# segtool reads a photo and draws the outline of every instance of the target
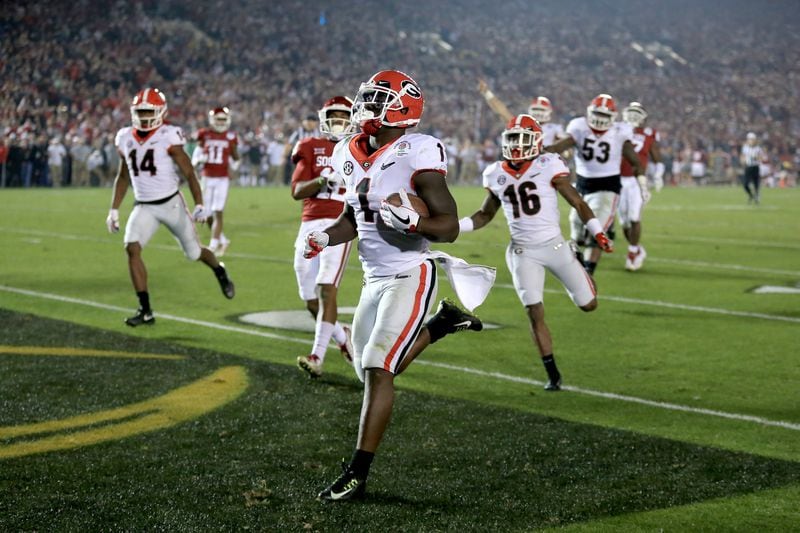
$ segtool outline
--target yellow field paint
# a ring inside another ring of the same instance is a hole
[[[140,353],[120,351],[99,350],[84,348],[54,347],[18,346],[0,345],[0,355],[22,355],[45,356],[73,356],[123,358],[146,359],[175,360],[181,360],[186,358],[185,356],[161,354]]]
[[[16,426],[0,427],[0,440],[61,431],[66,433],[44,437],[40,439],[0,446],[0,459],[4,459],[61,450],[71,449],[124,438],[139,434],[170,427],[201,416],[238,398],[248,388],[247,370],[241,366],[229,366],[221,368],[209,375],[157,398],[113,409],[52,421]],[[98,424],[106,424],[99,427],[90,427]]]

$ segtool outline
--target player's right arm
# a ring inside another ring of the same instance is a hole
[[[120,153],[120,161],[118,171],[114,181],[111,206],[106,221],[108,229],[110,233],[116,233],[119,229],[119,215],[118,210],[130,184],[130,179],[129,172],[124,155]]]
[[[571,135],[567,135],[554,143],[543,148],[547,152],[553,153],[560,154],[573,147],[577,145],[574,139]]]
[[[459,220],[459,227],[460,233],[464,233],[477,230],[487,225],[495,216],[501,205],[500,199],[493,193],[487,189],[487,194],[480,209],[468,217],[465,217]]]
[[[304,257],[310,259],[316,256],[327,246],[333,246],[353,240],[357,235],[355,215],[353,208],[348,204],[346,204],[342,212],[334,223],[323,231],[312,231],[305,236]]]

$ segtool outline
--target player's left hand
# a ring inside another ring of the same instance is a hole
[[[604,232],[600,232],[594,236],[595,240],[600,248],[607,253],[613,253],[614,249],[613,247],[613,243]]]
[[[117,233],[119,230],[119,213],[117,209],[110,209],[106,222],[109,233]]]
[[[420,217],[419,213],[413,209],[406,190],[402,189],[398,192],[402,203],[399,207],[390,204],[384,200],[381,201],[380,214],[385,224],[402,233],[412,233],[416,232]]]
[[[306,235],[303,256],[305,259],[310,259],[318,255],[329,243],[329,236],[326,232],[312,231]]]
[[[195,222],[201,223],[205,222],[208,216],[203,205],[201,204],[197,204],[194,209],[192,217]]]
[[[642,198],[644,204],[647,204],[651,199],[652,195],[650,191],[646,188],[642,188],[641,190],[641,194]]]

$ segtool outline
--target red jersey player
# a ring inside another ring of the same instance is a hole
[[[345,96],[337,96],[328,100],[319,111],[321,136],[302,139],[294,147],[291,157],[296,166],[292,175],[291,188],[293,199],[302,200],[302,220],[295,245],[294,265],[300,296],[306,303],[306,307],[316,320],[314,347],[311,354],[297,358],[298,366],[312,377],[318,377],[322,372],[322,366],[331,336],[336,341],[347,361],[352,362],[352,353],[349,328],[341,326],[338,321],[337,292],[351,249],[351,242],[329,247],[310,261],[303,257],[306,236],[309,232],[321,230],[331,225],[343,211],[345,189],[343,180],[331,169],[331,155],[338,140],[353,132],[354,128],[350,120],[352,101]]]
[[[212,215],[212,236],[209,247],[218,256],[223,256],[230,243],[223,233],[223,212],[227,200],[230,183],[229,165],[235,169],[238,165],[239,158],[238,149],[238,139],[236,133],[230,130],[231,118],[230,110],[226,107],[218,107],[209,111],[209,128],[203,128],[197,133],[198,144],[193,155],[193,165],[200,168],[203,184],[204,203]]]
[[[626,270],[633,271],[640,269],[646,256],[645,248],[639,244],[641,233],[641,212],[644,205],[649,200],[650,196],[644,174],[640,175],[641,180],[638,184],[634,169],[628,161],[623,159],[620,172],[622,185],[619,208],[619,214],[625,236],[629,243],[628,252],[625,266]],[[646,125],[648,115],[640,102],[632,102],[623,111],[623,120],[634,127],[633,144],[638,156],[643,171],[647,168],[648,160],[652,159],[656,165],[654,176],[655,187],[658,192],[663,185],[664,166],[661,162],[659,142],[660,136],[656,130]]]

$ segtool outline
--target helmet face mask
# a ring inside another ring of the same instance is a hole
[[[219,107],[209,111],[209,124],[212,130],[220,133],[229,130],[231,123],[231,117],[230,110],[226,107]]]
[[[328,100],[318,112],[319,122],[319,130],[324,136],[337,141],[350,134],[355,132],[355,125],[351,120],[352,102],[349,98],[342,96],[337,96]]]
[[[606,131],[612,126],[617,114],[615,102],[611,96],[607,94],[601,94],[594,98],[587,108],[586,118],[589,126],[593,129],[599,131]]]
[[[539,124],[532,116],[523,114],[513,118],[509,122],[501,137],[502,152],[503,158],[509,161],[515,162],[535,159],[542,151],[543,133]]]
[[[167,113],[167,105],[166,98],[160,90],[156,89],[144,89],[135,95],[130,108],[132,125],[136,130],[143,131],[151,131],[161,126]]]
[[[354,101],[352,111],[352,121],[362,127],[363,132],[373,135],[383,126],[401,128],[416,126],[419,122],[423,111],[424,101],[422,93],[415,81],[402,72],[389,70],[377,73],[369,80],[361,85]]]
[[[642,105],[637,102],[632,102],[629,106],[624,109],[622,115],[625,122],[637,127],[644,127],[647,119],[648,115]]]

